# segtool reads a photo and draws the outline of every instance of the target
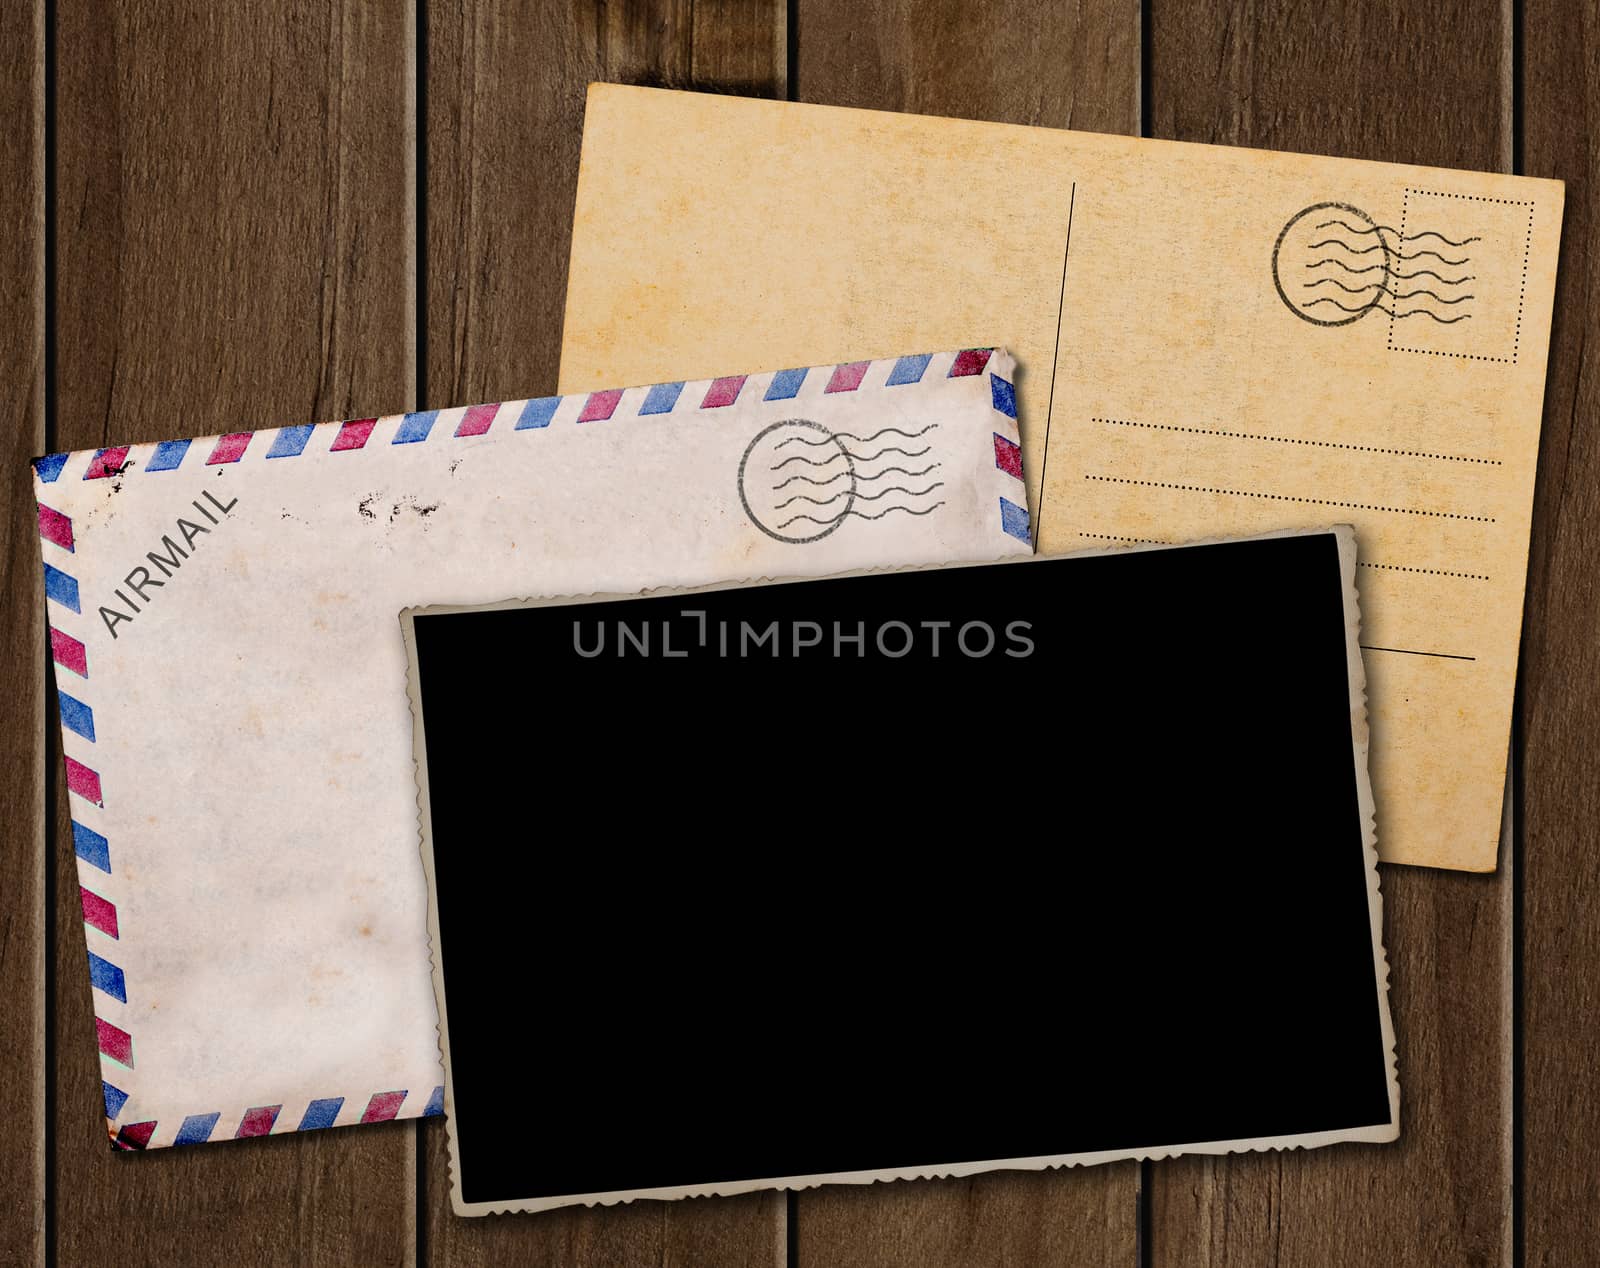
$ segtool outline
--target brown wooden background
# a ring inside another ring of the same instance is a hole
[[[1596,4],[1546,0],[1208,0],[640,0],[432,0],[363,4],[348,0],[2,0],[0,16],[0,849],[0,1264],[158,1263],[782,1265],[1562,1265],[1600,1262],[1600,392],[1586,337],[1600,325],[1594,254],[1600,99]],[[1383,880],[1405,1108],[1400,1145],[1170,1162],[467,1221],[449,1215],[442,1126],[397,1124],[126,1158],[107,1151],[43,629],[37,537],[26,459],[41,452],[553,392],[584,87],[592,78],[657,83],[805,100],[1561,177],[1569,183],[1515,732],[1512,830],[1494,877],[1386,868]]]

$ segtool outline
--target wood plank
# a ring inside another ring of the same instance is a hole
[[[1139,133],[1141,33],[1137,6],[1115,0],[1085,0],[1070,6],[1011,0],[979,6],[952,0],[799,0],[795,38],[797,57],[791,93],[798,101],[1124,134]]]
[[[57,248],[58,448],[326,420],[406,408],[413,388],[410,53],[413,31],[402,7],[301,0],[270,6],[216,6],[193,0],[58,0],[56,36],[58,148]],[[256,1142],[113,1156],[107,1147],[72,851],[57,844],[55,1251],[62,1264],[131,1262],[397,1264],[414,1259],[414,1127],[407,1125],[316,1132]],[[57,806],[57,842],[69,841],[65,792]]]
[[[1351,1263],[1509,1264],[1512,1251],[1510,1029],[1513,891],[1509,850],[1497,875],[1477,876],[1386,866],[1381,879],[1401,1082],[1402,1138],[1398,1145],[1172,1160],[1152,1167],[1151,1264],[1195,1266]],[[1497,0],[1431,0],[1425,5],[1397,6],[1378,0],[1262,8],[1158,0],[1152,11],[1150,109],[1155,136],[1494,170],[1510,170],[1509,13]]]
[[[1527,174],[1565,179],[1567,197],[1536,501],[1522,664],[1523,814],[1522,1016],[1525,1263],[1531,1268],[1574,1263],[1593,1256],[1600,1219],[1600,1182],[1590,1161],[1600,1149],[1600,1091],[1592,1075],[1600,1009],[1594,985],[1600,957],[1600,923],[1595,879],[1600,873],[1600,783],[1596,777],[1593,721],[1600,713],[1600,571],[1600,439],[1593,422],[1600,413],[1600,374],[1587,357],[1587,338],[1600,327],[1600,260],[1593,238],[1599,228],[1600,156],[1588,108],[1600,105],[1600,53],[1593,7],[1528,0],[1524,5],[1522,165]]]
[[[1153,137],[1475,169],[1510,171],[1511,148],[1509,10],[1495,0],[1433,0],[1401,6],[1378,0],[1347,0],[1307,6],[1241,6],[1220,1],[1154,0],[1151,13],[1149,107]]]
[[[924,1266],[995,1264],[1067,1266],[1137,1265],[1137,1163],[1120,1163],[1094,1168],[1045,1172],[995,1172],[968,1178],[820,1188],[796,1195],[793,1238],[798,1268],[876,1268],[887,1263]]]
[[[951,0],[799,0],[792,93],[800,101],[1130,134],[1140,130],[1140,31],[1138,6],[1111,0],[1089,0],[1073,5],[1045,5],[1022,0],[979,6]],[[795,1196],[793,1238],[801,1266],[841,1268],[905,1262],[928,1266],[1003,1263],[1100,1266],[1137,1263],[1138,1164],[1126,1164],[1042,1173],[996,1173],[974,1178],[811,1190]]]
[[[44,657],[38,530],[27,460],[45,449],[44,262],[44,6],[39,0],[0,7],[0,127],[0,365],[6,366],[8,387],[0,401],[0,592],[8,596],[0,612],[0,699],[6,701],[0,731],[0,859],[4,859],[0,904],[0,1100],[5,1109],[6,1130],[0,1134],[0,1175],[7,1177],[7,1200],[0,1204],[0,1263],[42,1266],[46,1251],[46,1038],[44,975],[46,940],[45,692],[40,670]]]
[[[618,6],[599,0],[532,8],[506,0],[432,1],[425,44],[427,311],[426,404],[436,406],[554,393],[586,85],[599,79],[761,95],[782,95],[785,63],[785,7],[779,0],[659,0]],[[785,1256],[785,1198],[777,1194],[467,1220],[450,1214],[448,1161],[443,1124],[429,1123],[421,1133],[423,1245],[430,1264],[778,1265]]]
[[[532,9],[508,0],[432,1],[426,44],[427,192],[427,393],[430,406],[529,396],[555,392],[571,229],[586,86],[596,79],[768,96],[781,94],[784,82],[783,5],[779,0],[662,0],[618,6],[597,0]]]

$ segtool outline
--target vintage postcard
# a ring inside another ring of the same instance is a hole
[[[1553,181],[595,84],[590,92],[574,230],[561,378],[568,391],[684,367],[710,375],[730,363],[829,360],[851,349],[1004,341],[1026,369],[1017,387],[1038,544],[1047,553],[1349,520],[1359,531],[1381,856],[1387,861],[1486,871],[1496,863],[1563,192]]]
[[[196,1143],[439,1113],[444,1098],[428,965],[399,609],[416,601],[477,602],[513,593],[587,593],[1030,553],[1009,355],[970,349],[891,358],[61,454],[35,460],[35,485],[68,788],[110,1136],[124,1150]],[[528,655],[469,655],[476,699],[525,683],[560,696],[559,670]],[[518,802],[538,801],[549,789],[539,742],[519,746]],[[604,691],[589,700],[598,717],[612,708]]]
[[[1232,1151],[1395,1140],[1399,1100],[1382,939],[1352,530],[1338,528],[1205,544],[651,593],[413,610],[403,614],[455,1211],[470,1214]],[[495,674],[487,691],[481,666],[518,661],[543,672]]]

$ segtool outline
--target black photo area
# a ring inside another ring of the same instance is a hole
[[[1390,1116],[1352,736],[1338,540],[1329,533],[1182,549],[746,588],[690,596],[417,617],[415,627],[462,1187],[469,1203],[1283,1136],[1387,1123]]]

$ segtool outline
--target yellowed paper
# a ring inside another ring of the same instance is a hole
[[[561,380],[565,392],[683,373],[713,375],[744,364],[811,363],[909,348],[1005,343],[1022,363],[1017,393],[1039,549],[1048,552],[1269,530],[1347,518],[1359,532],[1380,856],[1392,862],[1492,871],[1496,860],[1563,192],[1559,182],[595,84],[590,93],[573,241]]]

